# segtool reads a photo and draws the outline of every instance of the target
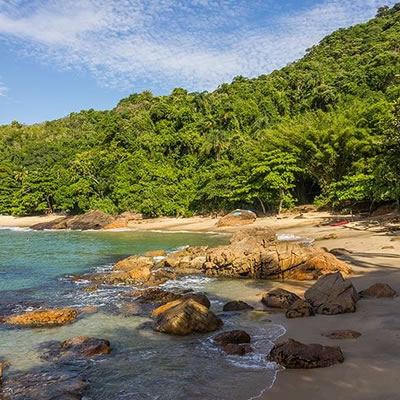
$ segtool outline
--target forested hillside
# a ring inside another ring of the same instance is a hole
[[[71,114],[63,119],[27,126],[16,122],[0,128],[0,213],[22,215],[43,212],[47,210],[77,213],[92,209],[99,209],[112,213],[130,210],[150,215],[184,215],[243,207],[270,210],[303,202],[316,201],[319,205],[346,206],[362,200],[376,201],[399,200],[400,191],[400,3],[392,8],[380,8],[376,18],[364,24],[337,31],[309,50],[303,59],[271,74],[252,79],[237,76],[231,84],[224,84],[212,93],[189,93],[183,89],[175,89],[169,96],[154,96],[149,92],[134,94],[120,102],[115,109],[104,112],[90,110]]]

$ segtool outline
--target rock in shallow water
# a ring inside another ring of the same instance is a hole
[[[235,344],[250,343],[251,339],[250,335],[246,332],[242,330],[233,330],[231,331],[223,332],[215,336],[213,340],[217,346],[224,346],[228,344]]]
[[[253,310],[254,308],[248,304],[242,301],[230,301],[223,306],[223,311],[227,312],[234,311],[238,311]]]
[[[178,335],[187,335],[194,332],[203,333],[212,332],[220,328],[223,324],[222,320],[205,306],[191,298],[186,299],[180,299],[164,305],[153,311],[153,314],[156,318],[153,329],[160,332]]]
[[[68,371],[59,371],[44,369],[28,373],[20,374],[10,377],[6,381],[3,387],[3,398],[6,400],[81,400],[83,397],[83,393],[88,383],[79,374]]]
[[[74,359],[89,358],[94,356],[110,354],[112,350],[111,348],[110,341],[92,337],[82,336],[78,336],[61,342],[55,341],[43,343],[40,347],[45,350],[41,356],[42,359],[56,361],[62,359]]]
[[[309,345],[298,342],[292,339],[288,339],[287,341],[275,345],[268,356],[268,360],[279,364],[286,368],[293,369],[299,368],[304,369],[326,367],[332,366],[337,363],[342,363],[344,359],[341,349],[337,346],[323,346],[319,344],[311,344]]]
[[[230,344],[226,344],[223,348],[224,352],[230,355],[235,355],[242,356],[246,354],[251,353],[254,351],[252,347],[248,344],[240,345],[241,344],[228,343]]]
[[[358,294],[350,280],[345,280],[340,273],[336,273],[323,276],[309,289],[305,293],[305,297],[312,305],[317,313],[331,315],[352,312],[356,312],[356,304],[359,298]]]
[[[78,315],[78,311],[72,308],[61,308],[59,309],[48,309],[44,310],[27,312],[20,314],[3,318],[2,322],[6,324],[32,328],[53,327],[59,326],[63,325],[68,324],[74,321]]]

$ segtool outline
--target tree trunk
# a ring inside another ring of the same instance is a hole
[[[280,202],[279,200],[278,215],[280,215],[281,214],[283,202],[283,192],[284,191],[280,190],[279,194]]]
[[[259,201],[262,208],[262,209],[264,215],[266,214],[266,210],[263,202],[261,198],[258,198]]]

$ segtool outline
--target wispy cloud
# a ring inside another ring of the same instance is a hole
[[[395,1],[375,0],[320,0],[312,8],[272,18],[270,11],[277,10],[273,0],[156,0],[77,0],[73,1],[53,0],[0,0],[0,37],[23,53],[63,68],[84,68],[105,85],[135,90],[139,85],[166,90],[176,86],[183,86],[193,90],[212,89],[222,82],[230,81],[235,75],[255,76],[280,67],[300,57],[306,49],[337,28],[347,26],[364,21],[374,16],[377,8],[384,4],[394,5]]]
[[[0,97],[2,97],[6,96],[6,95],[8,91],[8,89],[2,81],[0,77]]]

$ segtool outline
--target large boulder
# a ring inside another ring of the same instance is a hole
[[[24,327],[34,328],[53,327],[65,325],[70,323],[74,321],[78,315],[78,311],[72,308],[61,308],[59,309],[50,309],[35,311],[27,312],[20,314],[6,317],[2,319],[2,322],[9,325],[14,325]]]
[[[110,354],[112,350],[109,341],[107,340],[92,337],[82,336],[78,336],[61,342],[55,341],[44,343],[40,346],[44,351],[41,357],[43,359],[56,361],[60,359],[74,359],[89,358],[100,355],[106,355]]]
[[[279,288],[275,288],[263,294],[262,295],[261,302],[268,307],[274,308],[287,309],[296,301],[300,299],[297,295],[284,289]]]
[[[313,280],[325,274],[339,272],[346,276],[352,273],[351,268],[346,264],[324,249],[305,248],[298,244],[285,242],[277,242],[275,233],[271,229],[265,228],[254,228],[235,233],[232,237],[230,245],[218,247],[207,251],[206,260],[203,268],[206,275],[211,276],[242,277],[260,279],[282,279]]]
[[[313,306],[316,312],[320,314],[326,314],[330,315],[334,314],[338,314],[356,311],[356,304],[359,298],[358,294],[350,280],[345,280],[341,274],[338,272],[333,274],[329,274],[322,277],[310,288],[305,293],[305,297]]]
[[[238,209],[231,212],[220,219],[219,220],[216,225],[218,227],[226,227],[233,226],[246,225],[254,223],[257,217],[257,216],[254,212],[247,210],[242,210]]]
[[[60,229],[83,230],[98,230],[103,228],[107,225],[114,221],[114,217],[110,215],[104,213],[98,210],[94,210],[81,215],[71,216],[66,217],[55,220],[47,223],[36,224],[30,227],[35,230],[52,229]]]
[[[157,288],[150,288],[143,290],[136,290],[128,294],[128,295],[132,297],[136,297],[136,301],[140,303],[151,304],[157,304],[161,305],[178,299],[182,297],[182,295],[167,291]]]
[[[392,287],[385,283],[376,283],[367,289],[363,290],[358,294],[362,297],[366,297],[385,298],[392,298],[396,296],[397,294],[395,290]]]
[[[286,368],[293,369],[302,368],[313,368],[328,367],[344,361],[344,358],[340,347],[336,346],[323,346],[319,344],[311,344],[309,345],[298,342],[292,339],[289,339],[284,342],[275,345],[268,356],[268,360],[279,364]]]
[[[213,332],[220,328],[223,324],[222,320],[205,306],[190,298],[188,298],[184,301],[178,300],[174,302],[163,305],[161,310],[157,309],[153,313],[156,318],[153,328],[155,331],[177,335],[187,335],[195,332],[202,333]]]
[[[145,269],[149,271],[153,268],[154,264],[153,258],[145,256],[136,255],[134,256],[128,257],[116,263],[113,268],[114,271],[141,271]]]

